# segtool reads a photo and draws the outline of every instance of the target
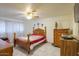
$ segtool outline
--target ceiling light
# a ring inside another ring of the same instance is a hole
[[[31,8],[31,6],[30,6],[26,9],[25,14],[25,15],[28,20],[38,18],[37,13],[37,11],[36,10]]]
[[[33,18],[30,16],[25,17],[29,20]]]

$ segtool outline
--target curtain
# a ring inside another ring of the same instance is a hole
[[[25,35],[23,34],[24,32],[24,26],[23,22],[10,21],[0,20],[0,37],[7,35],[5,34],[8,33],[8,37],[9,35],[10,39],[15,31],[18,35]]]
[[[5,22],[4,21],[0,21],[0,33],[4,33],[5,31]]]
[[[5,22],[4,21],[0,21],[0,37],[6,36],[4,35],[5,31]]]

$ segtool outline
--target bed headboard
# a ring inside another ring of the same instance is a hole
[[[34,24],[34,26],[33,26],[33,34],[41,34],[46,36],[46,26],[43,26],[43,24],[39,24],[38,22],[36,25]],[[36,26],[36,25],[38,25]],[[41,26],[40,26],[41,25]]]

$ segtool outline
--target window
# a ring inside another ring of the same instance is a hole
[[[24,26],[22,22],[16,22],[12,21],[14,22],[10,21],[1,21],[0,19],[0,33],[11,33],[15,32],[18,33],[23,33],[24,29]]]
[[[4,33],[5,31],[5,22],[4,21],[0,21],[0,33]]]

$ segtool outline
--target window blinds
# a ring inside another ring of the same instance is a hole
[[[14,32],[19,33],[23,33],[24,29],[24,26],[22,22],[18,22],[10,21],[4,21],[0,20],[0,33],[13,33]]]

